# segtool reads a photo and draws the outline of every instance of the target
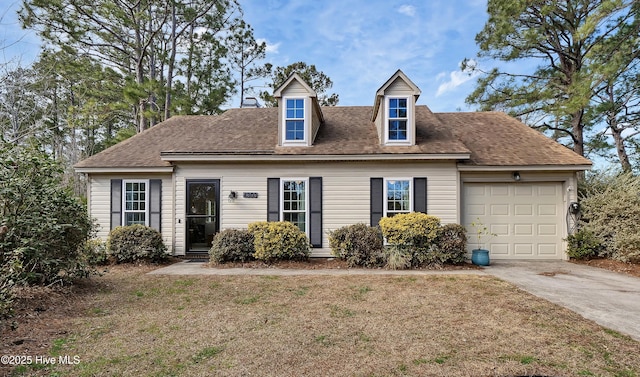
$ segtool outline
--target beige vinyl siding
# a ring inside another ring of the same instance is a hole
[[[306,97],[310,94],[307,90],[302,84],[295,80],[293,80],[286,88],[286,89],[282,91],[282,96],[285,97],[295,97],[293,96],[302,97]]]
[[[396,78],[385,90],[385,95],[390,96],[412,96],[414,93],[412,89],[405,81],[400,78]]]
[[[106,240],[108,236],[110,224],[110,191],[111,189],[109,177],[100,177],[90,176],[89,183],[89,201],[90,217],[95,218],[98,224],[97,233],[97,237]]]
[[[172,192],[173,184],[171,176],[145,175],[90,175],[89,182],[89,199],[90,216],[96,219],[98,224],[97,237],[106,240],[110,230],[111,200],[111,179],[162,179],[161,227],[163,239],[170,252],[173,253],[173,190]]]
[[[358,223],[370,223],[370,178],[375,177],[427,177],[428,212],[441,218],[444,223],[454,223],[458,221],[457,206],[458,181],[455,163],[443,162],[434,163],[426,162],[385,163],[375,162],[324,162],[320,163],[271,164],[262,163],[242,164],[184,165],[176,169],[175,190],[176,194],[175,251],[178,256],[185,253],[184,203],[186,195],[185,191],[187,179],[220,179],[221,185],[220,216],[220,228],[246,228],[248,223],[255,221],[264,221],[267,217],[267,178],[308,177],[323,177],[323,248],[314,250],[313,256],[330,256],[330,251],[327,233],[342,226]],[[256,192],[260,196],[256,199],[242,198],[243,192]],[[239,198],[231,202],[227,199],[230,191],[236,191]]]
[[[321,111],[317,106],[313,104],[313,101],[311,101],[310,108],[311,117],[312,121],[311,126],[312,127],[310,136],[310,140],[309,145],[312,145],[319,130],[321,125],[320,116],[317,112],[321,112]]]

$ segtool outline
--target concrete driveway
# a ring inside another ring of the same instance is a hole
[[[204,268],[203,263],[180,262],[151,272],[149,274],[168,275],[338,275],[364,275],[375,274],[398,275],[451,274],[489,274],[509,282],[530,293],[567,308],[601,325],[628,335],[640,342],[640,279],[602,269],[560,261],[492,261],[492,265],[483,270],[427,271],[421,270],[417,271],[405,270],[398,271],[382,270],[354,269],[339,270],[333,269],[321,270],[254,269],[234,268],[224,269]]]
[[[492,265],[485,268],[485,272],[511,283],[532,294],[567,308],[603,326],[628,335],[640,342],[640,278],[633,277],[593,267],[558,261],[549,262],[527,261],[492,261]]]

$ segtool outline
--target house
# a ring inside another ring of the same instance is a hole
[[[119,225],[141,223],[159,229],[171,253],[178,256],[207,251],[216,232],[226,228],[246,228],[248,223],[260,220],[284,220],[293,222],[306,232],[313,247],[313,256],[330,256],[328,232],[346,225],[358,223],[376,224],[381,217],[411,211],[425,212],[440,217],[443,223],[460,223],[466,226],[478,218],[498,235],[488,244],[493,259],[564,259],[567,207],[576,199],[577,173],[590,168],[591,162],[511,117],[499,112],[432,113],[427,106],[415,104],[421,91],[400,69],[386,81],[375,94],[373,106],[320,107],[315,92],[295,73],[274,93],[279,106],[275,108],[236,108],[214,116],[176,116],[77,164],[76,171],[87,175],[89,212],[100,224],[99,237],[106,238],[110,230]]]

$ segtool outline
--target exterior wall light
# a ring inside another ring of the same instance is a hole
[[[515,171],[517,172],[513,172],[513,179],[517,182],[521,180],[521,176],[519,172]]]
[[[237,197],[237,192],[233,191],[230,191],[230,192],[228,196],[229,202],[230,202],[234,201]]]

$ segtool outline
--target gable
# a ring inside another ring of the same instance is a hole
[[[298,74],[294,72],[275,90],[273,96],[276,98],[280,98],[285,95],[289,90],[294,91],[300,95],[306,95],[312,97],[317,97],[316,93]]]
[[[404,96],[415,95],[415,89],[400,77],[396,77],[385,89],[382,93],[382,95],[402,95]]]

